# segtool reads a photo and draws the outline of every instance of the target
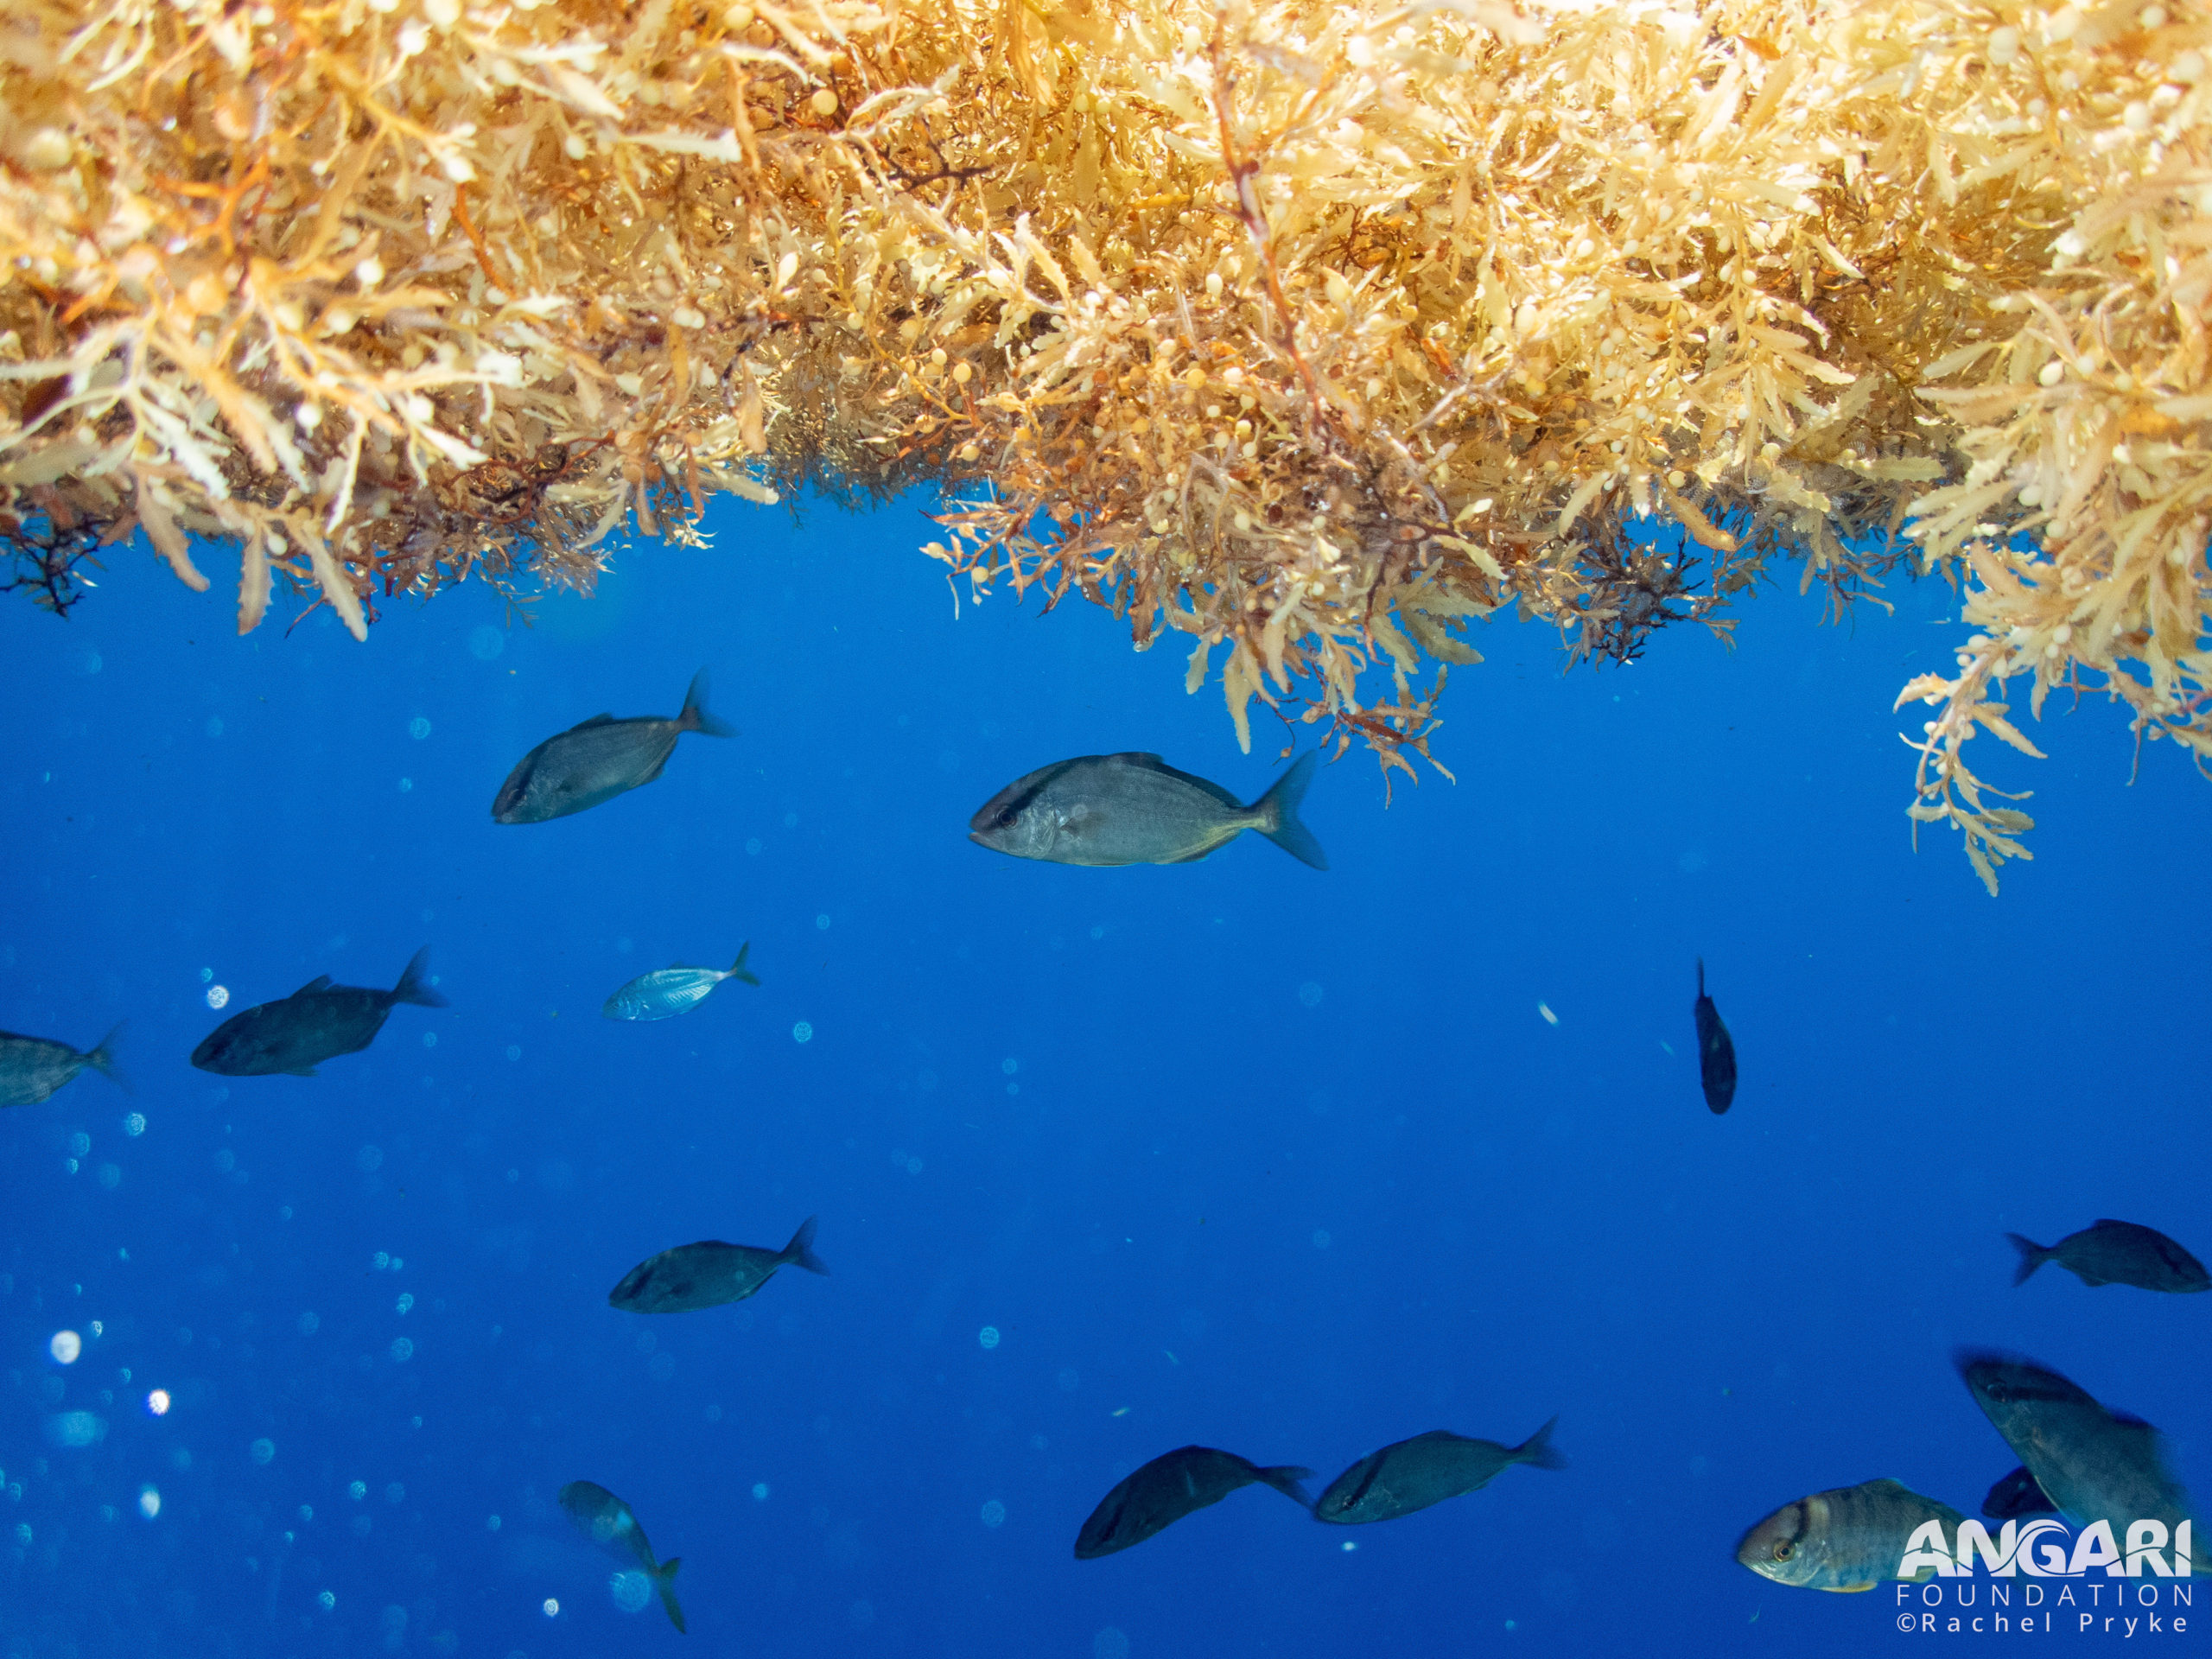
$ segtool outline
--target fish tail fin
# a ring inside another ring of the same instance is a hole
[[[741,944],[740,951],[729,971],[729,976],[757,988],[761,984],[757,976],[751,972],[747,965],[749,945],[749,940]]]
[[[390,995],[393,1003],[404,1002],[429,1007],[447,1007],[447,999],[428,983],[428,962],[429,948],[426,944],[413,956]]]
[[[817,1217],[809,1217],[800,1226],[782,1253],[786,1260],[805,1270],[826,1276],[830,1271],[812,1249],[817,1227]]]
[[[1328,869],[1326,856],[1317,839],[1296,815],[1319,760],[1319,750],[1309,750],[1252,805],[1250,810],[1259,816],[1258,831],[1290,854],[1315,869]]]
[[[129,1079],[115,1064],[115,1050],[128,1028],[128,1021],[118,1021],[86,1056],[86,1062],[129,1094],[135,1092]]]
[[[672,1558],[659,1564],[651,1574],[660,1601],[668,1617],[679,1633],[688,1633],[683,1614],[674,1592],[674,1580],[681,1565],[681,1558]]]
[[[1314,1470],[1293,1465],[1258,1467],[1256,1472],[1259,1480],[1281,1492],[1310,1511],[1313,1506],[1313,1503],[1300,1483],[1314,1478]]]
[[[2016,1287],[2024,1284],[2046,1262],[2053,1258],[2054,1252],[2018,1234],[2007,1233],[2006,1236],[2018,1252],[2019,1259],[2012,1283]]]
[[[1513,1449],[1514,1460],[1536,1467],[1551,1470],[1561,1470],[1568,1466],[1566,1458],[1551,1446],[1550,1437],[1558,1420],[1555,1415],[1519,1446]]]
[[[709,712],[705,705],[710,690],[709,671],[703,667],[695,676],[688,689],[677,723],[681,729],[720,737],[736,736],[735,729]]]

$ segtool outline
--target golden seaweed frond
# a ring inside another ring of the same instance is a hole
[[[241,629],[258,625],[280,582],[365,632],[378,600],[462,582],[589,588],[610,541],[632,531],[694,541],[707,497],[944,491],[940,558],[957,580],[1112,607],[1143,649],[1170,631],[1190,636],[1192,690],[1215,671],[1242,743],[1255,702],[1405,769],[1427,753],[1444,664],[1478,663],[1475,625],[1503,608],[1557,626],[1574,658],[1628,661],[1658,627],[1694,620],[1727,639],[1732,603],[1793,559],[1840,610],[1913,553],[1967,588],[1960,673],[1906,688],[1939,709],[1922,737],[1915,821],[1952,823],[1989,882],[2027,827],[1961,760],[1976,730],[2033,752],[2004,712],[2007,679],[2108,688],[2145,734],[2212,753],[2205,555],[2212,388],[2202,311],[2212,287],[2212,16],[2202,4],[2035,9],[2007,0],[1821,4],[1124,0],[512,0],[0,1],[0,547],[47,603],[67,606],[74,563],[137,531],[194,587],[191,534],[239,543]]]

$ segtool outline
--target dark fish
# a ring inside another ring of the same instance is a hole
[[[1842,1592],[1865,1592],[1896,1576],[1914,1531],[1932,1519],[1942,1522],[1948,1537],[1963,1519],[1954,1509],[1911,1491],[1895,1480],[1884,1478],[1815,1494],[1786,1505],[1750,1529],[1740,1541],[1735,1556],[1741,1565],[1773,1581],[1790,1586]],[[1921,1567],[1910,1581],[1920,1583],[1936,1575],[1935,1567]]]
[[[129,1091],[128,1082],[113,1065],[114,1048],[126,1027],[120,1022],[89,1052],[81,1052],[61,1042],[0,1032],[0,1107],[42,1103],[89,1065]]]
[[[582,811],[658,779],[682,734],[691,731],[720,737],[734,736],[735,730],[707,711],[708,673],[702,668],[691,683],[679,716],[617,718],[604,713],[541,743],[523,758],[501,785],[491,811],[495,821],[504,823],[537,823]]]
[[[1710,1110],[1715,1115],[1723,1115],[1729,1109],[1737,1086],[1737,1065],[1732,1039],[1711,998],[1706,994],[1702,958],[1697,960],[1698,995],[1694,1009],[1703,1095]]]
[[[1092,1559],[1126,1549],[1154,1535],[1169,1525],[1247,1485],[1258,1482],[1276,1489],[1306,1509],[1311,1504],[1299,1483],[1313,1476],[1310,1469],[1287,1465],[1261,1467],[1231,1452],[1189,1445],[1154,1459],[1125,1478],[1106,1495],[1083,1525],[1073,1549],[1077,1560]]]
[[[575,1524],[601,1547],[621,1559],[634,1560],[652,1582],[666,1613],[680,1634],[687,1630],[684,1619],[673,1590],[673,1581],[681,1566],[681,1557],[658,1562],[645,1533],[627,1503],[607,1490],[589,1481],[575,1481],[561,1488],[557,1501]]]
[[[679,964],[639,976],[611,995],[601,1009],[605,1018],[645,1022],[667,1019],[690,1011],[726,980],[734,979],[757,988],[761,982],[746,967],[750,944],[746,942],[729,970]]]
[[[1168,766],[1156,754],[1135,753],[1074,758],[1033,772],[998,792],[970,818],[970,840],[1011,855],[1080,866],[1100,867],[1193,861],[1253,829],[1315,869],[1328,868],[1319,843],[1296,816],[1319,756],[1310,751],[1249,807],[1218,785]]]
[[[287,998],[247,1008],[219,1026],[194,1050],[190,1063],[200,1069],[226,1075],[242,1076],[283,1073],[311,1077],[321,1061],[366,1048],[382,1029],[394,1005],[404,1002],[429,1007],[447,1007],[446,999],[425,982],[428,946],[416,952],[396,986],[389,991],[335,985],[327,975],[317,977]]]
[[[2000,1520],[2023,1518],[2033,1515],[2055,1513],[2056,1506],[2052,1503],[2027,1469],[2020,1465],[1993,1484],[1982,1503],[1981,1512],[1987,1518]]]
[[[2012,1283],[2022,1285],[2046,1262],[2055,1261],[2091,1287],[2117,1282],[2157,1292],[2180,1294],[2202,1292],[2212,1287],[2212,1279],[2200,1262],[2177,1242],[2150,1228],[2123,1221],[2101,1219],[2050,1247],[2043,1247],[2018,1234],[2006,1234],[2021,1255]]]
[[[1506,1467],[1519,1462],[1546,1469],[1564,1469],[1567,1460],[1549,1445],[1554,1417],[1522,1445],[1511,1447],[1438,1429],[1385,1447],[1356,1462],[1332,1482],[1314,1507],[1316,1518],[1333,1523],[1353,1524],[1390,1520],[1481,1489]]]
[[[2170,1472],[2158,1432],[2138,1418],[2109,1411],[2066,1377],[2026,1360],[1967,1351],[1958,1357],[1959,1370],[1974,1398],[2058,1512],[2078,1529],[2107,1520],[2118,1539],[2138,1519],[2156,1519],[2171,1527],[2189,1517],[2186,1494]]]
[[[708,1240],[664,1250],[629,1271],[609,1295],[611,1306],[640,1313],[667,1313],[696,1310],[741,1300],[753,1295],[781,1267],[791,1263],[815,1274],[827,1274],[829,1269],[812,1251],[817,1218],[809,1217],[781,1252]]]

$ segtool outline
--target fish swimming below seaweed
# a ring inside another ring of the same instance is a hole
[[[190,1063],[200,1069],[231,1077],[288,1073],[311,1077],[320,1062],[366,1048],[378,1034],[395,1005],[404,1003],[441,1008],[448,1001],[427,982],[428,946],[411,958],[397,983],[390,990],[335,985],[327,974],[310,982],[289,997],[249,1007],[223,1022],[194,1050]]]
[[[1096,1559],[1146,1541],[1174,1522],[1249,1484],[1262,1484],[1277,1490],[1306,1509],[1312,1506],[1300,1483],[1313,1477],[1313,1470],[1290,1465],[1259,1466],[1236,1454],[1199,1446],[1185,1446],[1150,1460],[1116,1484],[1084,1522],[1073,1549],[1077,1560]]]
[[[604,713],[541,742],[518,762],[500,787],[491,810],[495,822],[512,824],[543,822],[584,810],[658,779],[682,734],[690,731],[717,737],[735,736],[735,730],[708,711],[709,675],[702,668],[690,683],[680,715],[674,718],[647,716],[619,719]]]
[[[817,1223],[810,1216],[781,1251],[707,1240],[662,1251],[627,1273],[607,1298],[611,1306],[639,1313],[670,1313],[702,1309],[744,1300],[756,1294],[779,1269],[788,1263],[821,1275],[830,1271],[811,1249]]]
[[[90,1066],[129,1092],[129,1084],[114,1065],[114,1050],[126,1027],[119,1022],[91,1051],[82,1052],[54,1040],[0,1032],[0,1107],[32,1104],[43,1102]]]
[[[1893,1479],[1885,1478],[1816,1493],[1783,1506],[1748,1529],[1738,1544],[1735,1559],[1754,1573],[1784,1586],[1847,1593],[1870,1591],[1878,1583],[1896,1577],[1914,1531],[1931,1520],[1941,1522],[1950,1535],[1964,1519],[1955,1510],[1911,1491]],[[1919,1582],[1934,1576],[1935,1568],[1923,1566],[1908,1581]]]
[[[744,944],[728,970],[681,964],[641,975],[610,995],[601,1010],[605,1018],[634,1021],[650,1021],[671,1018],[690,1011],[726,981],[733,979],[757,988],[761,982],[746,966],[750,944]]]
[[[682,1558],[657,1561],[645,1535],[630,1506],[607,1489],[589,1481],[573,1481],[562,1488],[556,1501],[579,1529],[620,1559],[633,1560],[652,1582],[671,1623],[680,1633],[686,1632],[686,1623],[672,1587]]]
[[[2110,1411],[2068,1377],[2028,1360],[1969,1350],[1956,1357],[1961,1375],[1978,1403],[2056,1510],[2078,1529],[2107,1520],[2120,1536],[2137,1520],[2157,1520],[2171,1528],[2189,1518],[2187,1495],[2171,1474],[2160,1434],[2152,1425],[2126,1414]]]
[[[2166,1294],[2191,1294],[2212,1289],[2212,1278],[2195,1256],[2171,1238],[2150,1228],[2123,1221],[2101,1219],[2046,1248],[2015,1233],[2005,1235],[2020,1254],[2013,1284],[2024,1284],[2044,1262],[2054,1262],[2075,1274],[2088,1287],[2117,1283]]]
[[[1079,757],[1039,768],[1002,789],[971,817],[969,839],[1015,857],[1089,867],[1193,862],[1252,829],[1315,869],[1327,869],[1325,853],[1296,815],[1319,758],[1310,750],[1249,806],[1217,785],[1168,766],[1156,754],[1136,753]]]
[[[1385,1447],[1356,1462],[1332,1483],[1313,1507],[1317,1519],[1337,1524],[1359,1524],[1398,1518],[1447,1499],[1478,1491],[1505,1469],[1517,1463],[1554,1471],[1567,1468],[1566,1459],[1549,1444],[1555,1417],[1516,1447],[1438,1429]]]
[[[1981,1504],[1981,1512],[1986,1517],[1999,1520],[2023,1518],[2033,1515],[2055,1513],[2056,1506],[2050,1502],[2024,1465],[2016,1468],[1991,1486]]]
[[[1737,1063],[1732,1039],[1713,1002],[1706,991],[1702,957],[1697,961],[1698,993],[1694,1010],[1702,1091],[1708,1108],[1714,1115],[1723,1115],[1730,1109],[1737,1084]]]

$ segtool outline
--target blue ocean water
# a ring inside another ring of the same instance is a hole
[[[87,1046],[119,1019],[130,1095],[89,1072],[46,1103],[0,1113],[10,1203],[0,1258],[0,1655],[822,1654],[1187,1659],[1224,1654],[1858,1654],[1956,1638],[1898,1635],[1895,1585],[1858,1597],[1783,1589],[1732,1559],[1745,1527],[1802,1494],[1889,1475],[1967,1512],[2015,1461],[1951,1369],[1960,1344],[2019,1348],[2166,1430],[2184,1480],[2212,1482],[2205,1299],[2085,1287],[2054,1267],[2014,1290],[2005,1230],[2050,1241],[2105,1215],[2148,1223],[2206,1252],[2207,786],[2163,743],[2140,757],[2101,702],[2028,728],[2052,759],[1978,756],[2039,821],[1993,902],[1943,832],[1911,850],[1897,688],[1958,642],[1953,590],[1900,582],[1842,628],[1789,590],[1747,604],[1734,650],[1677,628],[1631,669],[1564,675],[1553,635],[1500,622],[1448,694],[1434,752],[1455,773],[1392,791],[1359,753],[1321,772],[1305,811],[1332,863],[1319,874],[1251,836],[1196,865],[1098,871],[1010,860],[966,840],[969,814],[1012,778],[1065,755],[1141,748],[1255,797],[1287,734],[1263,715],[1241,755],[1214,685],[1186,698],[1181,650],[1135,654],[1110,616],[952,597],[913,506],[790,516],[721,505],[713,549],[632,550],[593,599],[553,598],[523,627],[480,585],[385,613],[361,646],[322,612],[237,639],[223,562],[204,596],[127,551],[68,620],[0,605],[11,716],[0,796],[8,861],[0,1027]],[[1256,1487],[1103,1560],[1071,1558],[1084,1516],[1136,1464],[1192,1441],[1332,1475],[1372,1449],[1436,1427],[1513,1444],[1556,1414],[1566,1471],[1510,1468],[1485,1491],[1379,1527],[1327,1528]],[[702,664],[736,738],[683,737],[662,780],[574,818],[505,828],[487,816],[500,779],[533,743],[597,713],[672,715]],[[375,1046],[307,1077],[215,1077],[185,1059],[219,1020],[315,977],[386,987],[424,944],[447,1008],[397,1007]],[[786,1271],[739,1306],[660,1318],[611,1309],[608,1289],[652,1252],[698,1238],[777,1247],[811,1214],[830,1278]],[[684,1637],[555,1506],[576,1478],[620,1493],[679,1575]],[[609,991],[674,961],[726,965],[746,940],[760,980],[655,1025],[602,1020]],[[1728,1116],[1700,1099],[1690,1014],[1700,955],[1742,1067]]]

